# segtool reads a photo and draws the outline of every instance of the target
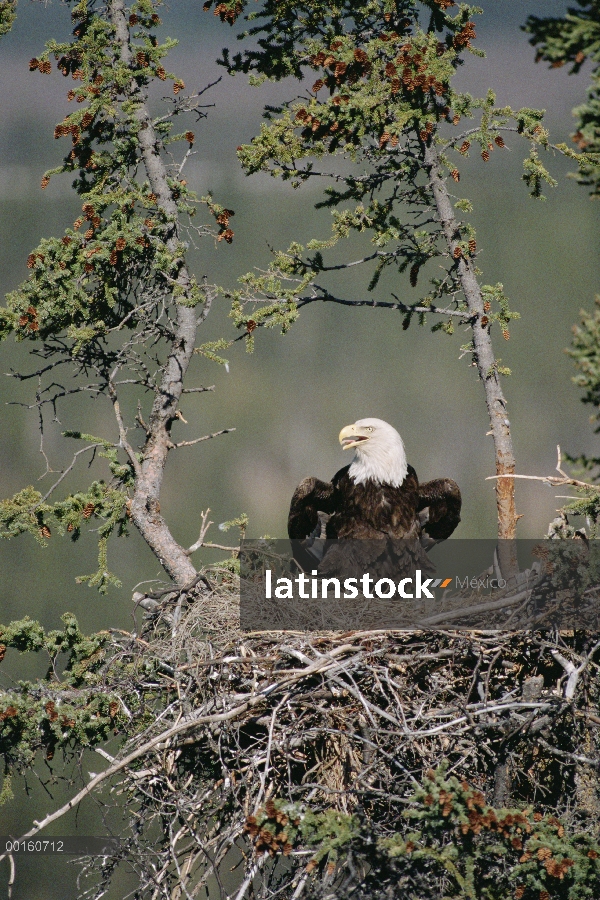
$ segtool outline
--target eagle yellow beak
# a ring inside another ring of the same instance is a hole
[[[368,436],[360,433],[355,424],[353,424],[343,428],[339,435],[339,441],[343,450],[350,449],[368,440]]]

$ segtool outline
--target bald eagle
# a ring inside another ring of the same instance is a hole
[[[338,471],[329,483],[313,477],[305,478],[293,493],[288,520],[288,533],[292,543],[294,557],[303,569],[313,568],[322,558],[323,550],[315,539],[324,537],[329,541],[351,540],[365,542],[378,547],[377,554],[382,554],[381,548],[393,542],[417,546],[425,550],[434,544],[449,537],[460,522],[461,497],[459,487],[452,479],[439,479],[419,484],[416,472],[407,462],[403,441],[396,429],[381,419],[365,418],[343,428],[338,437],[343,450],[354,449],[355,453],[351,464]],[[355,560],[358,568],[369,563],[369,554],[362,552],[363,559]],[[326,572],[325,558],[318,567],[320,572]]]

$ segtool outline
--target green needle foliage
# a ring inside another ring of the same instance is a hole
[[[585,102],[574,110],[578,128],[572,139],[579,149],[585,151],[586,159],[582,161],[577,177],[582,184],[590,186],[592,196],[600,197],[600,3],[596,0],[577,0],[577,5],[569,7],[564,17],[545,17],[529,16],[524,29],[531,34],[530,43],[539,49],[535,61],[547,61],[552,69],[570,65],[570,74],[577,73],[588,60],[591,64],[591,82],[588,88]]]
[[[82,214],[61,238],[45,238],[27,259],[31,277],[7,297],[7,306],[2,311],[3,337],[12,331],[19,340],[53,340],[64,333],[71,360],[82,368],[107,368],[114,359],[102,340],[113,330],[127,327],[126,314],[137,324],[143,312],[135,301],[141,283],[147,296],[164,295],[166,278],[177,272],[177,254],[165,248],[166,217],[157,206],[148,183],[135,177],[139,156],[134,105],[124,97],[133,72],[116,57],[110,22],[81,2],[72,10],[76,25],[73,42],[63,43],[49,41],[45,52],[30,62],[30,70],[49,75],[53,56],[60,74],[76,82],[66,96],[77,107],[55,127],[55,139],[70,139],[70,148],[61,166],[49,170],[42,179],[43,189],[55,174],[75,173],[74,188],[83,200]],[[132,6],[139,46],[133,76],[144,86],[155,78],[175,80],[175,76],[165,71],[161,63],[174,42],[158,43],[151,32],[159,22],[151,2]],[[170,119],[156,126],[163,141],[169,139],[173,123]],[[180,209],[185,206],[186,187],[180,186],[178,201]],[[51,347],[52,355],[64,355],[65,350]]]
[[[0,37],[10,31],[16,17],[16,0],[3,0],[0,3]]]
[[[447,775],[447,767],[428,772],[422,784],[417,787],[399,821],[397,833],[375,840],[369,820],[361,814],[348,815],[326,810],[320,813],[281,800],[271,800],[246,822],[246,833],[251,837],[256,855],[287,856],[295,849],[314,849],[306,871],[318,870],[331,876],[326,896],[332,900],[348,896],[376,900],[400,896],[413,900],[429,897],[458,900],[580,900],[596,897],[600,880],[600,846],[590,835],[570,831],[557,817],[528,809],[496,809],[485,802],[483,794],[463,779]],[[306,895],[313,900],[324,897],[322,884],[310,885]]]
[[[58,749],[67,754],[108,740],[127,721],[116,693],[105,686],[106,646],[110,639],[109,632],[101,632],[90,637],[83,636],[74,615],[67,613],[62,616],[63,629],[46,632],[39,623],[28,618],[0,626],[0,662],[11,649],[21,654],[31,653],[40,654],[48,659],[47,676],[34,682],[20,682],[17,689],[0,692],[0,752],[3,757],[5,774],[22,771],[33,763],[39,754],[50,760]],[[11,795],[5,790],[4,801]]]
[[[63,500],[51,504],[45,503],[41,494],[30,486],[19,492],[11,498],[0,502],[0,537],[13,537],[25,533],[31,533],[44,548],[53,533],[48,521],[55,525],[59,534],[69,533],[74,542],[80,537],[82,529],[89,520],[99,520],[98,535],[98,571],[91,575],[82,575],[76,580],[97,588],[104,593],[110,583],[120,587],[120,581],[108,571],[107,552],[108,537],[115,531],[120,537],[128,534],[127,511],[128,498],[125,493],[100,481],[94,481],[86,491],[71,494]]]
[[[360,3],[334,2],[301,3],[264,1],[258,10],[244,2],[218,3],[213,12],[232,24],[245,10],[249,28],[240,36],[251,48],[232,56],[226,50],[221,61],[231,73],[249,73],[252,84],[292,76],[302,82],[302,95],[276,107],[268,107],[260,134],[237,152],[247,174],[263,170],[299,186],[312,179],[327,184],[320,206],[332,209],[332,233],[326,240],[314,238],[306,247],[296,243],[276,253],[268,274],[249,273],[243,280],[244,287],[234,294],[232,315],[237,326],[246,329],[251,349],[255,325],[290,327],[304,303],[338,299],[324,284],[327,273],[363,263],[370,268],[366,289],[373,291],[385,269],[407,274],[414,290],[424,269],[427,285],[418,300],[396,301],[405,329],[414,319],[425,325],[428,310],[442,316],[432,329],[453,333],[455,322],[472,318],[460,284],[459,259],[476,259],[477,247],[475,229],[467,220],[461,220],[450,248],[429,182],[427,148],[433,149],[444,174],[459,182],[460,168],[474,151],[487,164],[493,151],[504,147],[503,132],[520,132],[530,144],[522,175],[533,196],[541,197],[543,184],[554,184],[538,153],[550,146],[540,111],[497,106],[493,90],[480,99],[454,89],[452,79],[469,54],[484,55],[474,47],[476,6],[433,0],[422,4],[405,0],[372,0]],[[496,324],[507,339],[510,321],[516,317],[500,287],[486,289],[484,329]],[[327,263],[325,255],[343,240],[357,234],[370,237],[371,249],[360,261]],[[466,198],[453,197],[457,213],[468,213],[472,206]],[[445,273],[433,276],[432,259]],[[326,165],[338,157],[337,169]]]
[[[573,340],[572,347],[569,352],[579,370],[579,374],[574,379],[575,383],[585,391],[581,402],[592,405],[596,410],[600,409],[600,297],[596,296],[596,308],[592,315],[582,312],[580,324],[573,327]],[[592,417],[592,421],[596,422],[600,421],[600,412],[595,412]],[[596,428],[596,432],[600,431],[600,425]]]

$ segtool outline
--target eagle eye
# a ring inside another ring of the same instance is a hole
[[[371,432],[373,432],[373,427],[369,426],[366,429],[366,431]]]

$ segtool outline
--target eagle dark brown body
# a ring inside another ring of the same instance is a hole
[[[349,446],[357,448],[353,463],[339,470],[330,483],[312,477],[304,479],[293,494],[288,520],[288,534],[293,543],[294,558],[304,570],[318,568],[320,575],[333,574],[337,567],[348,573],[376,567],[380,575],[395,574],[406,565],[430,567],[425,551],[432,545],[449,537],[460,522],[461,497],[459,487],[452,479],[439,479],[419,484],[415,469],[406,463],[402,441],[394,428],[379,419],[365,419],[343,429],[339,438],[343,447]],[[315,539],[326,538],[331,544],[315,546]]]
[[[356,485],[348,474],[350,466],[346,466],[335,475],[330,483],[313,478],[304,479],[293,494],[288,520],[288,534],[291,539],[302,540],[313,534],[319,523],[319,512],[329,516],[326,526],[326,539],[372,540],[377,539],[409,539],[421,536],[422,531],[435,541],[447,539],[460,523],[461,497],[458,485],[450,479],[437,479],[419,485],[415,469],[410,465],[405,480],[400,487],[369,481]],[[426,508],[429,512],[427,517],[420,517]]]

